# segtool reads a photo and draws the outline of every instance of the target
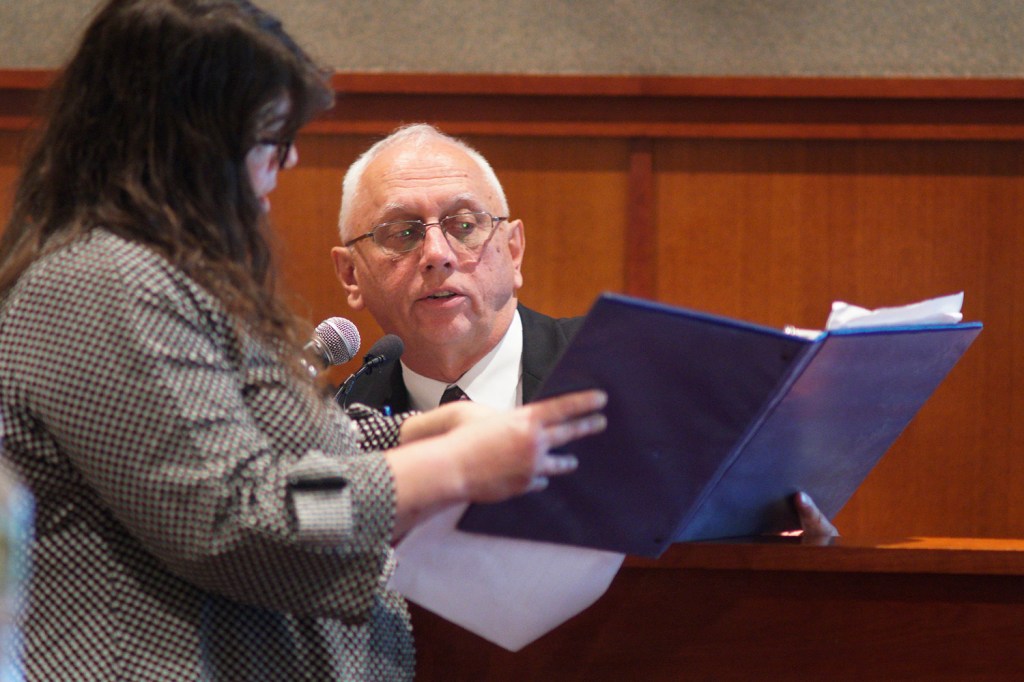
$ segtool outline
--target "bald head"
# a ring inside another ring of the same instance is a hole
[[[367,168],[385,153],[418,153],[430,148],[449,148],[465,154],[476,166],[495,197],[495,210],[502,215],[508,215],[508,205],[502,186],[489,162],[476,150],[461,140],[445,134],[430,124],[418,123],[399,128],[364,152],[349,168],[343,180],[341,204],[338,223],[340,239],[343,243],[372,227],[367,225],[353,225],[353,219],[357,206],[366,199],[365,177]]]

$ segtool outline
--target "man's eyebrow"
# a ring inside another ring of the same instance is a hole
[[[476,195],[471,193],[462,193],[452,197],[444,203],[445,209],[444,213],[447,215],[454,209],[467,207],[472,208],[478,208],[482,206],[482,203]]]
[[[407,204],[395,202],[389,202],[384,205],[379,213],[377,222],[383,222],[395,219],[399,216],[410,216],[416,213],[407,206]]]
[[[401,211],[407,209],[407,204],[399,202],[392,201],[384,204],[382,208],[382,213],[388,213]]]

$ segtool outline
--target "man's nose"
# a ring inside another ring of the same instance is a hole
[[[434,266],[442,266],[449,263],[453,257],[452,245],[438,223],[427,224],[423,240],[421,257],[424,264],[429,267]]]

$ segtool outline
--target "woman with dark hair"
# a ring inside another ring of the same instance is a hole
[[[4,452],[36,499],[31,569],[21,616],[21,667],[25,678],[43,680],[248,680],[409,679],[414,672],[410,626],[402,598],[387,589],[393,540],[428,515],[455,502],[500,500],[530,490],[575,467],[572,457],[551,455],[548,450],[603,428],[603,393],[583,391],[501,414],[464,402],[417,416],[389,418],[362,408],[346,415],[318,393],[298,359],[309,329],[293,317],[274,292],[265,218],[278,172],[298,163],[293,139],[301,126],[332,100],[322,75],[273,18],[244,0],[112,0],[98,12],[54,90],[48,123],[25,166],[0,251],[0,428]]]

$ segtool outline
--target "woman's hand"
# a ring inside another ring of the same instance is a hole
[[[448,505],[461,502],[494,502],[546,486],[549,477],[566,474],[576,469],[577,460],[569,455],[553,455],[549,451],[579,438],[599,433],[607,424],[601,410],[607,402],[606,394],[596,389],[563,395],[529,404],[508,412],[501,412],[463,401],[416,416],[424,418],[402,432],[403,445],[384,453],[393,472],[397,498],[395,536],[399,536],[424,518]]]
[[[486,419],[462,423],[452,434],[478,444],[471,448],[457,450],[454,456],[463,480],[465,499],[478,502],[496,502],[515,495],[544,488],[549,477],[570,473],[578,467],[575,456],[550,454],[551,450],[583,437],[604,431],[606,423],[604,415],[597,412],[606,405],[607,395],[599,391],[587,391],[568,394],[529,404],[510,412],[497,413]]]
[[[485,419],[496,414],[496,410],[468,400],[460,400],[451,402],[434,409],[411,416],[404,421],[400,428],[400,444],[404,445],[421,439],[444,434],[458,426]]]

